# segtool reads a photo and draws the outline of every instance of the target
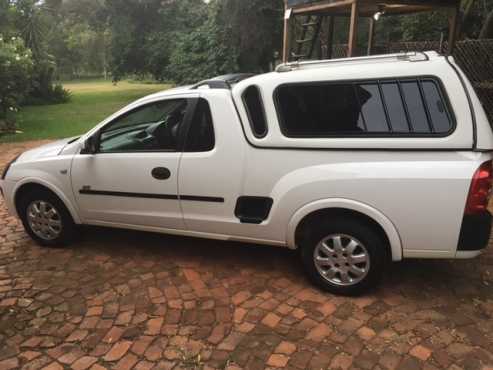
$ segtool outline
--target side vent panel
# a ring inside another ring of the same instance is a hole
[[[243,196],[238,199],[235,210],[235,215],[242,223],[259,224],[268,218],[271,209],[273,204],[273,198],[263,197]]]

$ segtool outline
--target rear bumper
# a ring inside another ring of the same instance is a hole
[[[490,239],[492,223],[492,215],[488,212],[478,215],[465,215],[462,223],[457,250],[459,251],[479,251],[487,247]]]

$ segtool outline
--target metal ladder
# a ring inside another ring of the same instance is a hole
[[[295,51],[291,53],[292,58],[296,60],[309,59],[312,57],[317,41],[320,37],[320,35],[324,18],[323,16],[309,15],[305,17],[304,22],[300,25],[301,29],[299,34],[299,38],[296,38],[295,43],[296,41]]]

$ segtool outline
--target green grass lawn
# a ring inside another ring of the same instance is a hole
[[[115,86],[109,81],[86,81],[82,82],[65,83],[64,87],[70,90],[73,96],[69,103],[63,104],[40,106],[24,106],[18,116],[18,129],[24,133],[0,136],[0,142],[6,142],[62,138],[74,136],[84,133],[108,116],[134,100],[149,94],[169,88],[169,85],[131,83],[124,81],[120,82]]]

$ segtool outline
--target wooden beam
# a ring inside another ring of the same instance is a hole
[[[459,6],[457,6],[451,10],[449,17],[449,35],[448,42],[447,55],[451,55],[453,53],[455,46],[457,37],[459,21],[460,14],[460,10]]]
[[[352,0],[341,0],[343,1],[339,1],[321,4],[304,6],[293,8],[293,14],[298,15],[298,14],[315,13],[323,12],[323,11],[334,8],[347,7],[351,6],[354,1]]]
[[[369,34],[367,50],[367,55],[371,55],[372,53],[374,44],[375,28],[376,23],[374,18],[372,17],[370,18],[369,19]]]
[[[347,56],[352,58],[355,54],[357,43],[357,38],[358,16],[359,18],[358,9],[358,0],[354,0],[352,3],[351,7],[351,11],[350,26],[349,32],[348,49]]]
[[[286,16],[288,8],[287,5],[287,0],[284,0],[285,6],[284,21],[284,25],[283,46],[283,54],[282,59],[283,63],[287,63],[289,61],[290,45],[290,20]]]
[[[460,4],[460,0],[432,0],[425,2],[422,0],[382,0],[382,2],[377,2],[373,0],[359,0],[359,7],[360,15],[371,16],[376,12],[379,6],[384,6],[387,14],[405,14],[423,11],[428,11],[454,8]],[[323,1],[319,1],[314,4],[304,4],[293,7],[293,15],[315,13],[318,15],[322,14],[326,15],[335,14],[340,15],[345,14],[349,15],[351,6],[353,2],[352,0],[327,0]]]
[[[378,5],[382,5],[386,7],[415,6],[428,6],[438,8],[442,8],[444,7],[449,8],[454,7],[460,4],[460,0],[448,0],[444,1],[440,0],[429,0],[425,1],[421,0],[384,0],[380,1],[368,0],[361,0],[361,5],[373,4],[377,3]]]
[[[439,10],[442,8],[422,7],[413,7],[411,12],[410,10],[395,9],[391,11],[387,11],[383,17],[398,15],[403,15],[420,13],[429,12],[435,10]],[[349,18],[351,14],[350,8],[346,10],[346,9],[333,8],[329,11],[324,11],[310,14],[314,14],[326,16],[346,17]],[[359,18],[367,18],[372,17],[379,10],[373,9],[370,11],[365,9],[360,6],[359,9]]]

